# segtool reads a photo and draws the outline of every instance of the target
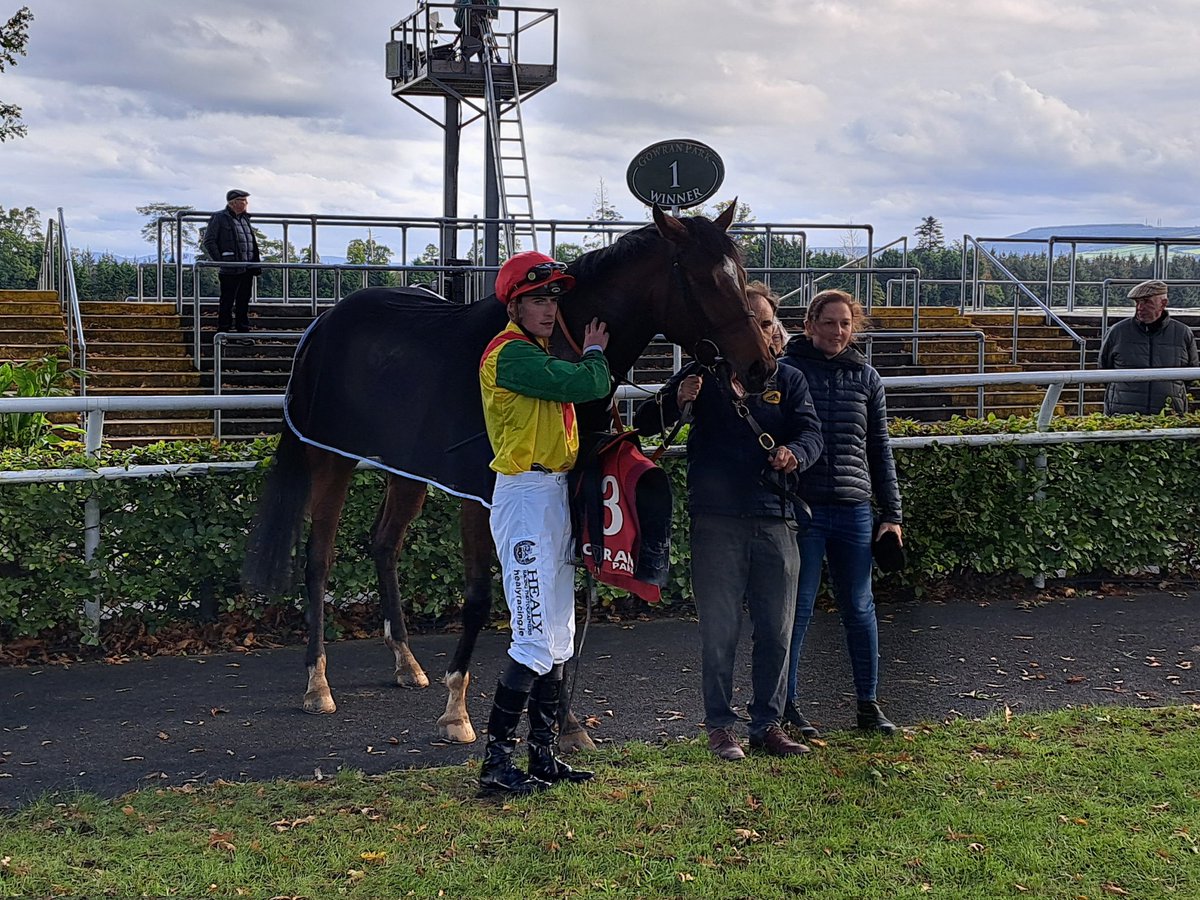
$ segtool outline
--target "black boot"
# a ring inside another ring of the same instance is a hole
[[[554,755],[554,744],[558,730],[557,718],[561,691],[561,667],[556,666],[551,672],[538,678],[535,682],[530,695],[528,709],[530,723],[529,742],[529,774],[550,783],[561,782],[580,783],[594,778],[594,772],[574,769]]]
[[[497,687],[493,706],[489,720],[487,740],[480,776],[480,794],[502,793],[517,796],[523,796],[543,791],[550,786],[547,782],[523,772],[511,762],[516,743],[515,733],[528,697],[528,692],[518,691],[501,683]]]
[[[892,736],[900,729],[884,715],[877,701],[871,700],[869,701],[859,701],[857,707],[857,725],[860,730],[875,730],[886,736]]]
[[[819,731],[799,710],[793,700],[784,704],[783,719],[786,724],[794,726],[805,739],[819,738]]]

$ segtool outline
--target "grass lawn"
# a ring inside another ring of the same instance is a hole
[[[779,760],[754,755],[739,763],[718,762],[698,740],[662,748],[637,744],[597,753],[582,761],[598,772],[593,784],[508,803],[475,799],[476,765],[368,777],[344,772],[318,782],[223,783],[196,789],[147,790],[110,801],[89,796],[49,797],[0,822],[0,897],[509,897],[929,897],[1200,898],[1200,707],[1156,709],[1089,709],[919,727],[901,740],[834,732],[806,758]]]

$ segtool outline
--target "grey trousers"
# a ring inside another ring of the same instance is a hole
[[[751,677],[753,696],[749,707],[751,736],[760,736],[769,726],[780,724],[786,693],[786,677],[800,559],[795,534],[780,517],[742,517],[702,514],[694,516],[691,523],[692,586],[699,618],[702,653],[702,691],[708,730],[732,726],[738,720],[732,705],[732,679],[744,600],[752,624]]]

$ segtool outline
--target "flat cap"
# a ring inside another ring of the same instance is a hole
[[[1136,285],[1129,290],[1127,297],[1132,300],[1157,296],[1168,292],[1168,285],[1164,282],[1160,280],[1147,280]]]
[[[236,199],[250,197],[249,193],[243,190],[235,189],[227,190],[226,201],[229,202]]]

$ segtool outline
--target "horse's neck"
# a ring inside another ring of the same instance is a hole
[[[642,353],[656,332],[643,298],[615,291],[608,293],[604,287],[594,289],[579,289],[572,293],[569,303],[564,304],[563,320],[573,342],[582,350],[584,328],[594,318],[608,325],[609,341],[606,353],[613,374],[619,377],[627,371]]]

